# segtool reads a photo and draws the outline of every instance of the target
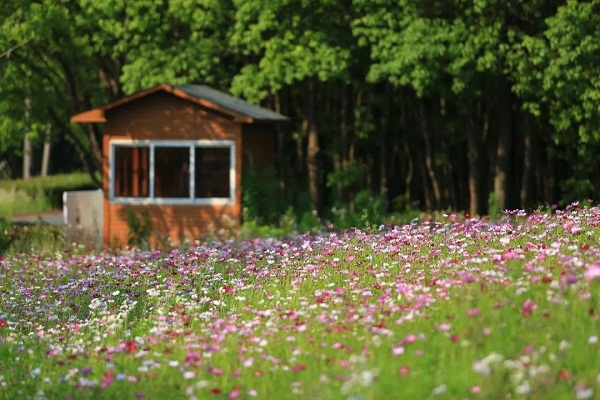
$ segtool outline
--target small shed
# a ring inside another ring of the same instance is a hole
[[[128,243],[131,232],[131,215],[145,218],[151,227],[153,242],[167,239],[177,244],[185,238],[196,240],[211,229],[218,229],[228,224],[239,224],[241,220],[241,187],[243,168],[259,168],[274,164],[276,124],[287,121],[287,117],[204,85],[179,85],[161,84],[99,107],[74,115],[70,120],[79,123],[104,123],[103,147],[103,244],[110,246],[118,246]]]

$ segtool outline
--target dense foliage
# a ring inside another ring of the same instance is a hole
[[[552,212],[512,213],[497,223],[450,214],[439,219],[367,231],[355,230],[274,239],[230,241],[204,245],[185,250],[136,252],[127,255],[56,253],[51,259],[24,253],[0,259],[0,399],[291,399],[507,399],[596,399],[600,391],[600,328],[600,208],[574,206]]]
[[[293,122],[279,133],[278,169],[287,205],[326,212],[337,203],[350,204],[361,189],[369,188],[388,207],[400,210],[408,206],[431,209],[463,209],[475,214],[488,212],[488,203],[501,208],[523,208],[599,196],[600,174],[595,157],[600,147],[600,4],[598,0],[534,1],[519,2],[488,0],[434,2],[427,0],[325,0],[313,3],[302,0],[154,0],[141,2],[78,0],[7,0],[0,9],[0,151],[10,155],[19,150],[25,133],[42,141],[48,134],[63,145],[54,150],[54,162],[76,154],[91,174],[100,169],[99,126],[78,126],[67,123],[73,114],[160,82],[181,83],[205,83],[261,103],[291,117]]]

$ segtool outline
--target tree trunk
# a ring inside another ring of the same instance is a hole
[[[380,170],[379,189],[379,194],[382,198],[387,200],[388,192],[387,167],[387,145],[386,141],[382,140],[380,144],[379,155]]]
[[[379,194],[387,203],[389,190],[388,183],[388,148],[390,145],[390,139],[392,136],[392,98],[393,88],[389,85],[387,85],[386,96],[388,99],[383,107],[383,115],[381,127],[381,133],[379,139],[379,190]]]
[[[309,77],[307,83],[307,95],[306,99],[308,140],[307,147],[307,165],[309,188],[312,209],[318,213],[320,212],[320,195],[318,174],[319,174],[318,156],[319,150],[319,141],[318,132],[316,124],[315,107],[315,86],[314,77]]]
[[[404,146],[404,155],[406,156],[407,168],[406,175],[404,181],[405,188],[404,189],[404,194],[405,200],[407,204],[411,204],[412,200],[412,194],[411,187],[413,179],[414,172],[414,168],[413,155],[409,148],[407,141],[405,139]]]
[[[480,192],[479,177],[480,172],[479,165],[479,149],[480,147],[477,133],[474,125],[473,117],[469,117],[467,123],[467,155],[469,168],[468,175],[469,207],[469,211],[472,216],[478,215],[481,211],[479,208],[479,199],[478,197]]]
[[[25,113],[24,117],[25,123],[25,129],[26,129],[23,142],[24,149],[23,156],[23,179],[29,179],[31,175],[31,165],[32,149],[31,142],[29,138],[30,128],[31,99],[28,93],[25,99]]]
[[[334,159],[334,169],[343,171],[347,171],[349,158],[349,132],[347,114],[348,105],[347,92],[347,85],[342,82],[341,87],[340,96],[339,121],[340,139],[338,151]],[[353,207],[352,201],[353,201],[351,194],[351,188],[347,187],[338,187],[338,196],[341,201],[349,204]]]
[[[468,148],[467,153],[469,171],[468,172],[469,209],[469,211],[472,216],[483,214],[482,203],[482,195],[484,190],[482,182],[482,152],[483,140],[487,137],[489,128],[489,122],[488,113],[481,102],[478,102],[476,111],[477,113],[477,118],[470,116],[467,120],[467,144]]]
[[[288,175],[288,169],[286,161],[284,146],[285,135],[283,130],[279,125],[275,128],[277,137],[276,140],[277,164],[277,168],[279,179],[279,186],[282,194],[286,194],[287,192],[286,178]],[[283,114],[281,97],[279,92],[275,92],[274,97],[274,108],[277,113]]]
[[[422,190],[425,210],[431,211],[433,207],[432,202],[432,197],[430,191],[430,186],[428,182],[426,169],[424,160],[423,159],[422,151],[418,150],[417,151],[416,164],[418,166],[421,178]]]
[[[496,149],[496,158],[494,178],[494,192],[500,208],[502,211],[508,207],[508,185],[511,150],[512,130],[512,114],[510,92],[506,83],[502,83],[501,93],[498,101],[497,118],[496,124],[498,131],[498,141]]]
[[[51,125],[47,123],[46,127],[45,136],[44,140],[42,156],[41,171],[40,176],[45,177],[48,175],[50,156],[51,141],[50,139]]]
[[[522,175],[520,191],[520,208],[526,208],[530,206],[532,197],[532,175],[534,160],[533,162],[534,152],[532,147],[533,135],[531,131],[531,125],[529,122],[529,117],[525,115],[525,123],[523,135],[523,160]]]
[[[98,126],[94,126],[93,124],[84,124],[86,130],[88,134],[88,138],[90,145],[90,152],[93,157],[90,161],[90,165],[93,169],[95,175],[102,171],[102,150],[98,138],[100,135],[98,131]],[[92,176],[92,180],[97,183],[97,177]]]
[[[347,95],[347,86],[344,82],[341,87],[340,102],[340,111],[339,115],[340,119],[340,147],[339,151],[340,153],[341,167],[346,169],[349,158],[349,144],[348,131],[347,110],[348,106]]]
[[[430,182],[433,195],[433,205],[436,209],[440,207],[441,199],[441,191],[435,170],[433,158],[431,139],[431,134],[427,125],[427,117],[423,100],[420,100],[418,109],[419,115],[419,121],[423,138],[424,148],[425,168]]]
[[[31,162],[32,154],[31,156],[32,149],[31,142],[27,136],[25,136],[23,143],[24,148],[23,155],[23,179],[29,179],[31,176]]]

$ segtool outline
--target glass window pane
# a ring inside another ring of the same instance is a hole
[[[149,147],[115,146],[114,175],[114,193],[115,197],[149,197]]]
[[[155,147],[154,160],[154,193],[156,198],[190,198],[189,183],[189,163],[190,151],[189,147]]]
[[[230,178],[230,172],[231,160],[229,147],[196,147],[195,152],[195,198],[229,198],[231,185]]]

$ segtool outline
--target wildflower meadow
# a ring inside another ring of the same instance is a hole
[[[402,225],[338,231],[332,225],[324,233],[291,236],[281,239],[236,240],[168,251],[135,251],[127,255],[77,255],[62,253],[47,259],[29,253],[0,258],[0,399],[390,399],[599,399],[600,391],[600,207],[572,205],[561,211],[509,212],[498,222],[452,214]]]

